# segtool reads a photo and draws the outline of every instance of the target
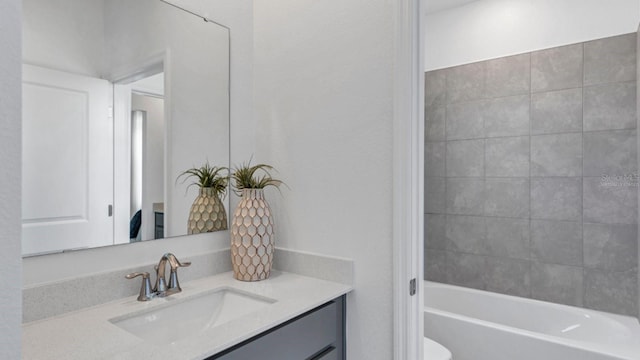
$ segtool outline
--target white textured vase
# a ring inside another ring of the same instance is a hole
[[[223,230],[227,230],[227,217],[224,205],[213,188],[209,187],[207,188],[200,188],[199,194],[194,201],[190,210],[188,222],[188,234],[195,234]]]
[[[272,267],[274,247],[274,227],[270,208],[264,197],[264,189],[243,189],[241,200],[235,211],[231,225],[231,254],[234,276],[237,280],[248,281],[260,281],[268,278]]]

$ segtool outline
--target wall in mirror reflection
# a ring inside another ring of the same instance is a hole
[[[214,165],[229,167],[229,30],[157,0],[23,0],[23,38],[23,255],[33,255],[127,243],[186,234],[190,207],[199,190],[175,179],[186,169],[200,166],[207,161]]]

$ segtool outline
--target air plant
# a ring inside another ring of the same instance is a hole
[[[277,188],[284,183],[283,181],[273,178],[270,171],[276,171],[271,165],[263,164],[251,165],[251,160],[247,163],[243,163],[242,165],[234,167],[231,177],[233,181],[234,192],[241,197],[243,189],[263,189],[269,186],[273,186]]]
[[[189,178],[195,177],[197,180],[188,185],[187,189],[190,187],[195,185],[201,188],[212,188],[217,195],[223,198],[226,196],[227,188],[229,181],[229,169],[226,167],[211,166],[208,161],[204,165],[198,168],[192,168],[185,171],[177,177],[176,182],[182,177],[184,177],[182,184]],[[225,170],[227,174],[224,174]]]

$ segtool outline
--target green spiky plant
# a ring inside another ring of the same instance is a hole
[[[188,179],[194,177],[198,179],[189,184],[188,188],[195,185],[201,188],[212,188],[216,194],[222,198],[226,196],[229,179],[229,174],[228,176],[229,169],[226,167],[211,166],[208,161],[204,165],[198,168],[192,168],[185,171],[177,177],[176,182],[183,177],[182,184]]]
[[[241,197],[243,189],[263,189],[270,186],[273,186],[279,189],[280,185],[284,185],[284,182],[278,179],[273,178],[271,174],[272,171],[276,171],[271,165],[263,164],[251,165],[251,159],[250,161],[239,166],[235,166],[231,175],[233,182],[234,192]]]

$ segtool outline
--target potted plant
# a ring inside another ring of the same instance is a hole
[[[264,188],[271,186],[278,188],[283,182],[272,177],[271,172],[275,170],[272,166],[264,164],[251,165],[250,162],[235,167],[231,176],[234,192],[242,198],[235,210],[231,226],[231,253],[234,276],[237,280],[248,281],[257,281],[269,278],[273,260],[274,244],[274,225],[271,210],[264,196]]]
[[[180,174],[176,181],[184,176],[183,183],[190,178],[196,178],[187,188],[195,185],[199,187],[199,194],[194,201],[191,207],[187,226],[188,234],[193,234],[223,230],[227,230],[227,216],[225,207],[221,199],[226,196],[228,181],[228,168],[212,166],[207,161],[202,167],[189,169]]]

